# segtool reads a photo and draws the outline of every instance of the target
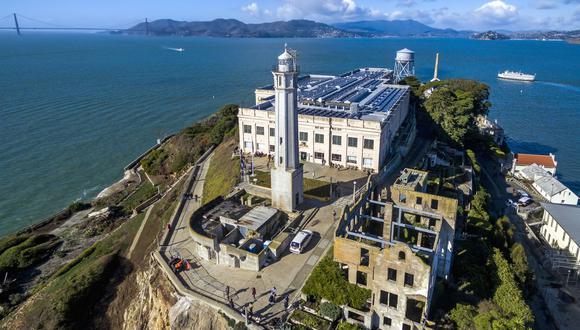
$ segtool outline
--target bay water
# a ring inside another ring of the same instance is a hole
[[[113,182],[121,178],[123,167],[161,138],[213,113],[226,102],[250,106],[254,100],[253,89],[272,82],[271,68],[286,43],[298,51],[302,73],[338,74],[360,67],[393,67],[395,51],[406,47],[416,51],[416,74],[424,81],[432,78],[435,53],[440,52],[440,78],[471,78],[490,84],[492,108],[489,116],[505,128],[511,148],[516,152],[555,153],[558,161],[558,177],[576,193],[580,193],[580,46],[559,42],[525,41],[482,41],[459,39],[246,39],[118,36],[100,34],[25,33],[19,38],[13,33],[0,33],[0,235],[16,231],[60,210],[75,200],[92,198]],[[522,83],[497,80],[497,73],[506,69],[538,74],[535,83]]]

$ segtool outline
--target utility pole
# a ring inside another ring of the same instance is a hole
[[[145,18],[145,22],[146,34],[148,37],[149,33],[149,25],[148,18]]]
[[[17,34],[18,35],[20,36],[21,34],[19,24],[18,22],[16,13],[13,13],[14,20]]]

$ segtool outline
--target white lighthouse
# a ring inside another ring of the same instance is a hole
[[[285,211],[293,211],[303,200],[303,169],[298,160],[298,112],[297,91],[298,69],[296,54],[285,47],[285,51],[278,57],[278,65],[273,71],[275,94],[275,129],[276,141],[274,167],[271,172],[271,190],[272,206]]]

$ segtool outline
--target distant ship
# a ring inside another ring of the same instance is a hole
[[[534,81],[535,79],[535,74],[527,74],[520,72],[516,72],[507,70],[501,73],[498,73],[498,78],[510,80],[527,81]]]
[[[182,52],[186,50],[183,48],[175,48],[174,50],[178,52]]]

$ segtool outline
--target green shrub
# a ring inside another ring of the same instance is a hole
[[[318,264],[311,274],[303,288],[302,292],[319,300],[324,298],[337,305],[346,305],[360,310],[365,308],[371,295],[371,291],[354,284],[349,283],[345,278],[343,273],[340,269],[338,263],[334,262],[331,255],[327,255]]]
[[[516,243],[512,246],[510,255],[512,262],[513,268],[515,275],[519,282],[522,288],[528,281],[530,276],[530,270],[528,265],[528,261],[523,247],[520,243]]]
[[[463,304],[458,304],[450,311],[450,316],[451,320],[456,324],[457,330],[470,330],[474,328],[473,318],[477,315],[477,310],[474,306]]]
[[[329,328],[330,322],[317,316],[298,309],[292,313],[290,318],[294,321],[301,324],[313,329],[324,329]]]
[[[68,206],[68,210],[73,213],[80,211],[85,210],[91,207],[91,204],[89,203],[84,202],[80,201],[75,201]]]
[[[524,300],[522,292],[519,288],[515,279],[515,275],[508,262],[499,249],[494,248],[493,259],[494,264],[497,270],[497,274],[499,279],[499,284],[493,296],[493,300],[502,311],[504,315],[508,316],[513,319],[515,323],[523,327],[530,325],[534,319],[532,312]]]
[[[0,239],[0,254],[1,254],[8,249],[23,242],[31,236],[29,235],[10,235]]]
[[[50,254],[59,242],[55,235],[42,234],[30,236],[25,240],[19,244],[11,247],[4,251],[0,256],[0,269],[25,269],[40,262]]]
[[[339,319],[342,315],[342,309],[338,306],[330,302],[325,302],[320,305],[320,313],[321,315],[331,319],[332,321]]]
[[[352,324],[345,321],[341,321],[338,325],[336,329],[339,330],[362,330],[365,328],[358,324]]]

